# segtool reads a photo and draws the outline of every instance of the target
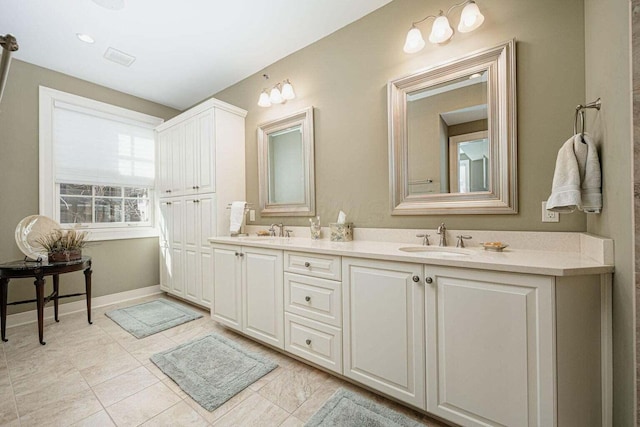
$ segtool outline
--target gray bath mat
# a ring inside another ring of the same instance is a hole
[[[360,396],[347,390],[340,388],[336,392],[312,417],[305,425],[305,427],[328,427],[332,426],[349,427],[365,426],[370,427],[389,427],[393,426],[412,427],[423,426],[425,425],[413,420],[402,414],[385,407],[369,399]]]
[[[212,411],[260,378],[276,368],[277,364],[262,356],[248,351],[232,341],[216,334],[211,334],[204,337],[156,354],[151,357],[151,361],[175,382],[188,394],[205,409]]]
[[[104,313],[109,317],[137,338],[142,338],[190,321],[202,317],[202,315],[179,304],[162,299],[152,301]]]

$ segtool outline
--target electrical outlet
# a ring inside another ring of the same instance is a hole
[[[559,217],[560,214],[558,212],[550,211],[546,209],[546,201],[542,201],[542,222],[559,222],[560,218]]]
[[[253,222],[254,220],[255,222],[255,210],[250,210],[249,213],[249,218],[250,216],[249,220]]]

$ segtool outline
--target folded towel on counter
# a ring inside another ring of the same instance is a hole
[[[599,213],[602,206],[601,189],[601,176],[600,165],[596,148],[588,134],[581,135],[577,134],[566,141],[558,152],[552,186],[552,192],[547,201],[547,210],[564,213],[572,212],[576,209],[582,210],[588,213]]]
[[[239,233],[244,220],[244,214],[246,203],[246,201],[235,201],[231,203],[230,222],[230,231],[231,235]]]

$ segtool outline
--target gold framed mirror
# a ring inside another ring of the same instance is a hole
[[[315,216],[314,142],[313,121],[313,107],[309,107],[303,110],[258,126],[259,190],[259,196],[261,208],[261,216]]]
[[[393,80],[388,83],[388,100],[391,210],[393,215],[468,214],[517,214],[517,164],[515,40],[511,40],[498,46],[473,53],[464,57]]]

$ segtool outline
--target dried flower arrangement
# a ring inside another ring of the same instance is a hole
[[[61,230],[57,229],[50,233],[41,237],[36,240],[48,253],[49,260],[54,262],[75,260],[81,258],[82,248],[86,246],[88,233],[86,231],[68,230]]]

